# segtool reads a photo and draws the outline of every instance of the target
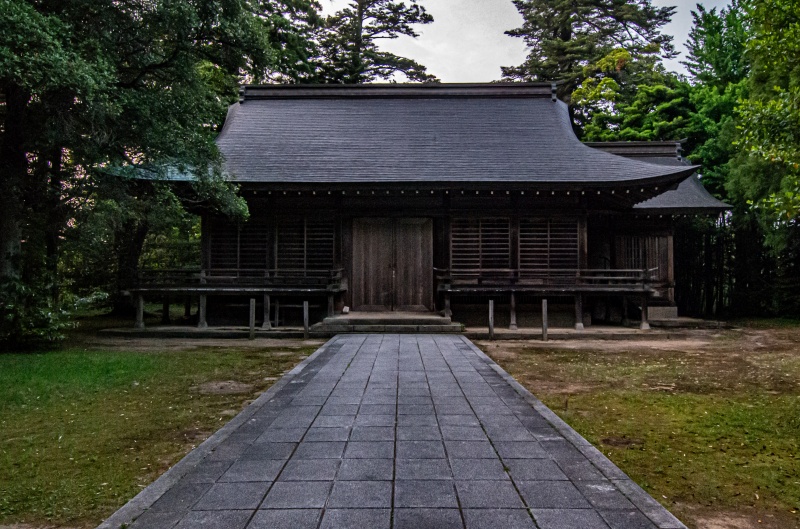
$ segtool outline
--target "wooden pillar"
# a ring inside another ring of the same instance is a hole
[[[584,330],[583,315],[583,301],[582,294],[577,294],[575,297],[575,330],[582,331]]]
[[[304,338],[307,339],[309,338],[309,301],[303,301],[303,320]]]
[[[510,319],[509,330],[517,330],[518,328],[517,322],[516,303],[516,299],[515,292],[511,290],[510,297]]]
[[[329,317],[333,317],[334,315],[334,294],[330,293],[329,292],[327,299],[327,316]]]
[[[270,294],[264,294],[263,299],[263,311],[262,330],[271,330],[270,313]]]
[[[137,329],[141,329],[145,328],[144,319],[144,300],[142,294],[137,294],[136,301],[136,319],[134,327]]]
[[[161,324],[170,324],[170,316],[169,312],[170,308],[170,301],[169,296],[165,294],[162,301],[162,313]]]
[[[275,308],[274,325],[275,327],[279,327],[279,318],[280,304],[279,300],[276,299],[275,304]]]
[[[647,295],[642,296],[641,316],[641,320],[640,329],[643,330],[649,330],[650,326],[648,322],[648,300]]]
[[[627,296],[622,296],[622,325],[627,326],[630,324],[629,315],[628,299]]]
[[[542,302],[542,341],[548,341],[548,314],[547,299],[543,297]]]
[[[201,294],[199,299],[198,322],[198,328],[203,329],[208,328],[207,319],[207,297],[205,294]]]
[[[489,339],[492,340],[494,339],[494,300],[489,299],[489,319],[488,323],[489,331]]]
[[[249,334],[248,336],[250,340],[255,340],[255,324],[256,302],[256,298],[250,298],[249,303],[250,301],[249,308]]]
[[[451,297],[449,292],[445,292],[444,295],[444,316],[447,317],[452,317],[451,302]]]

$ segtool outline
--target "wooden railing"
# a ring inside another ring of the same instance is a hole
[[[605,290],[611,290],[623,288],[638,288],[645,289],[652,284],[658,282],[658,269],[513,269],[513,268],[453,270],[434,268],[438,290],[445,290],[459,287],[492,288],[532,288],[575,288]]]
[[[251,269],[233,268],[229,269],[217,268],[207,268],[203,269],[193,268],[191,269],[142,269],[138,275],[136,288],[141,289],[170,287],[174,288],[185,287],[189,289],[193,287],[212,286],[223,287],[227,286],[236,287],[323,287],[341,284],[343,269],[319,270],[295,269]]]

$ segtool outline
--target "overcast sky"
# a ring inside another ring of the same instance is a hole
[[[523,20],[510,0],[419,0],[434,18],[434,23],[417,27],[421,37],[414,39],[404,37],[383,42],[382,49],[414,59],[424,65],[444,82],[488,82],[501,78],[500,67],[517,65],[522,63],[526,55],[522,39],[509,37],[503,32],[520,26]],[[691,10],[695,8],[696,0],[653,0],[653,4],[659,6],[677,6],[677,11],[671,23],[665,27],[664,32],[673,36],[677,50],[682,52],[678,58],[668,62],[666,67],[685,74],[685,70],[679,62],[685,55],[684,45],[692,24]],[[347,4],[349,0],[320,0],[327,14]],[[709,0],[702,2],[708,9],[727,5],[729,0]]]

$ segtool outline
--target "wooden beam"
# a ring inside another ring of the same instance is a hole
[[[198,328],[203,329],[208,328],[207,319],[207,295],[202,294],[199,299],[198,322]]]
[[[263,299],[263,309],[262,330],[271,330],[270,313],[270,294],[264,294]]]
[[[582,331],[584,330],[583,315],[583,297],[580,293],[575,296],[575,330]]]
[[[161,324],[170,324],[170,316],[169,312],[170,308],[170,301],[169,296],[165,294],[162,301],[162,313]]]
[[[546,342],[548,339],[548,306],[547,299],[543,297],[542,302],[542,340]]]
[[[256,302],[256,298],[250,298],[249,303],[249,337],[250,341],[255,339],[255,324]]]
[[[489,339],[492,340],[494,339],[494,300],[489,299],[489,320],[488,324],[489,328]]]
[[[303,301],[303,320],[304,338],[307,339],[309,338],[309,301]]]
[[[144,318],[144,299],[142,294],[138,294],[136,298],[136,319],[135,323],[134,328],[139,329],[145,329]]]
[[[516,303],[516,299],[515,292],[511,290],[510,297],[510,319],[509,330],[517,330],[518,328],[517,322]]]
[[[650,330],[650,326],[648,322],[648,299],[646,295],[642,297],[641,317],[640,330]]]

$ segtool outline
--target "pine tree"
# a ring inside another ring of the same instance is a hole
[[[346,8],[328,17],[318,37],[320,55],[318,62],[317,82],[349,84],[367,83],[377,80],[394,80],[398,74],[410,81],[435,81],[435,77],[427,72],[426,67],[411,59],[380,50],[377,42],[383,39],[395,39],[400,36],[419,37],[414,26],[431,23],[434,18],[415,0],[405,1],[377,0],[353,0]]]
[[[675,52],[671,43],[672,37],[660,33],[661,28],[671,20],[675,7],[654,7],[649,0],[512,0],[524,19],[523,26],[506,33],[524,39],[528,49],[528,56],[522,65],[502,68],[504,79],[531,81],[560,81],[559,94],[566,101],[584,77],[584,68],[599,61],[617,48],[626,50],[636,61],[648,56],[667,58],[675,57]]]

